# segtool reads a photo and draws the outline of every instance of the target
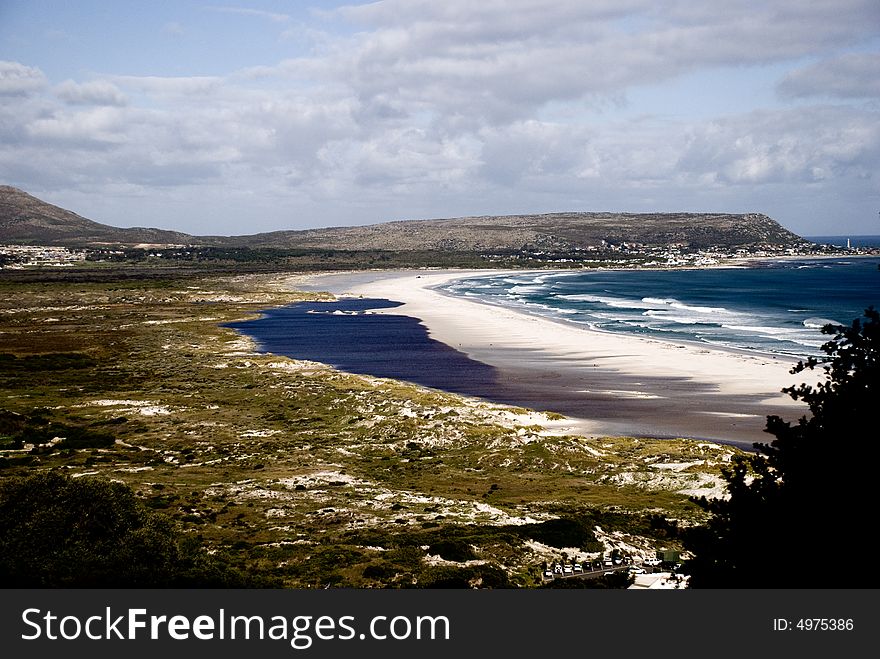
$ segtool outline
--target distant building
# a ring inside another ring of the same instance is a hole
[[[685,575],[678,575],[674,576],[668,572],[660,572],[662,573],[644,574],[639,574],[635,575],[635,580],[633,584],[629,586],[629,589],[683,589],[687,587],[689,577]]]

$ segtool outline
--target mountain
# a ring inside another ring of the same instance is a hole
[[[73,246],[107,244],[135,245],[140,244],[186,244],[195,242],[193,237],[183,233],[150,228],[118,228],[98,223],[34,197],[19,189],[9,186],[0,186],[0,243],[44,245],[68,245]]]
[[[366,250],[384,249],[475,252],[529,248],[559,251],[602,245],[602,241],[614,244],[626,242],[653,245],[683,244],[695,248],[714,246],[732,247],[765,244],[789,246],[807,242],[764,214],[654,213],[647,214],[571,212],[534,215],[487,216],[429,220],[408,220],[363,226],[275,232],[231,238],[238,244],[263,247],[280,246],[329,249]]]
[[[580,212],[398,221],[365,226],[280,231],[244,236],[194,236],[183,233],[149,228],[118,228],[98,223],[40,200],[16,188],[0,185],[0,243],[84,246],[95,245],[181,244],[232,247],[318,249],[363,251],[368,250],[475,252],[529,249],[560,251],[622,243],[664,246],[675,243],[695,248],[764,245],[792,246],[803,245],[806,241],[763,214],[679,213],[650,213],[644,214]]]

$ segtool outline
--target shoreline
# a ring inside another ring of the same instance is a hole
[[[807,374],[792,375],[789,370],[798,360],[706,345],[604,332],[434,290],[450,281],[468,276],[526,272],[521,270],[392,270],[312,276],[306,288],[328,290],[336,295],[394,300],[403,304],[393,309],[378,309],[374,312],[417,317],[433,338],[497,370],[500,385],[515,405],[565,414],[573,432],[592,436],[621,435],[661,438],[684,437],[731,443],[744,448],[773,438],[763,432],[767,414],[778,414],[791,421],[806,413],[806,406],[792,400],[780,390],[806,378]]]
[[[774,360],[784,363],[789,363],[792,367],[798,363],[799,358],[781,353],[765,352],[755,349],[750,349],[706,343],[695,340],[679,339],[673,341],[659,337],[642,337],[613,332],[604,329],[577,324],[560,317],[549,316],[533,312],[525,307],[517,309],[483,299],[474,298],[467,300],[483,305],[504,309],[509,309],[520,314],[559,324],[563,326],[615,337],[633,338],[637,340],[654,341],[679,346],[683,346],[696,350],[716,350],[720,352]],[[456,277],[429,287],[438,294],[454,299],[465,299],[445,291],[442,287],[458,278]],[[547,273],[542,270],[525,270],[521,271],[493,271],[503,273],[511,272]],[[566,272],[564,271],[549,271],[553,272]]]

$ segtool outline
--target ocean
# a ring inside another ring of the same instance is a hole
[[[828,338],[819,331],[827,323],[850,325],[870,305],[880,308],[880,257],[855,257],[851,258],[801,259],[755,262],[749,267],[688,270],[668,270],[528,272],[488,276],[475,276],[451,282],[440,290],[452,295],[460,295],[599,330],[671,340],[703,343],[722,347],[801,357],[821,354],[820,347]]]

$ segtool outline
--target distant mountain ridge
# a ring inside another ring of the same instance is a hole
[[[242,236],[194,236],[184,233],[151,228],[118,228],[98,223],[38,199],[14,187],[0,185],[0,243],[82,246],[163,244],[238,247],[324,249],[361,251],[366,250],[478,252],[530,249],[557,251],[583,249],[607,244],[680,245],[696,248],[720,247],[745,247],[759,245],[794,246],[806,244],[805,240],[764,214],[686,213],[640,213],[576,212],[421,220],[406,220],[363,226],[281,231]]]
[[[120,228],[104,225],[43,201],[17,188],[9,186],[0,186],[0,243],[21,244],[82,246],[89,245],[185,244],[194,242],[193,236],[183,233],[152,228]]]
[[[469,252],[531,248],[561,251],[599,246],[605,243],[620,244],[624,242],[651,245],[681,244],[697,248],[713,246],[786,245],[804,244],[803,239],[764,214],[682,213],[619,213],[571,212],[530,215],[488,216],[427,220],[408,220],[364,226],[274,232],[233,238],[242,244],[265,247],[280,244],[295,244],[300,247],[347,249],[447,250]]]

